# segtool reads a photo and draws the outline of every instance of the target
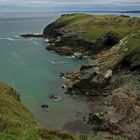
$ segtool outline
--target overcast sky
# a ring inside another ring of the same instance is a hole
[[[94,11],[99,10],[131,10],[140,9],[140,0],[0,0],[0,11],[21,11],[59,11],[81,10],[87,11],[90,10]]]

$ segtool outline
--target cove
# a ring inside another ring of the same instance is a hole
[[[75,70],[79,69],[80,65],[88,61],[89,60],[75,61],[70,57],[65,56],[61,56],[55,53],[46,50],[47,42],[42,39],[24,39],[17,36],[21,34],[29,32],[36,33],[41,32],[46,25],[53,21],[61,15],[57,14],[49,14],[44,17],[26,17],[22,18],[18,17],[0,17],[0,70],[0,80],[14,87],[17,91],[21,93],[21,98],[24,104],[33,114],[36,119],[41,123],[46,126],[50,128],[61,129],[65,129],[64,125],[65,126],[71,122],[78,122],[79,127],[81,124],[79,122],[85,114],[89,113],[91,102],[83,97],[64,95],[65,90],[60,88],[61,85],[65,83],[65,79],[60,78],[59,75],[60,72],[66,72]],[[51,94],[53,94],[61,97],[63,99],[57,102],[56,102],[47,97]],[[49,104],[49,112],[44,111],[41,107],[41,104]],[[72,129],[76,126],[72,125],[70,129]],[[86,126],[85,124],[81,126]]]

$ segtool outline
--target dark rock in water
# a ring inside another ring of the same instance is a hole
[[[34,38],[39,38],[46,37],[42,34],[23,34],[19,36],[23,37],[28,38],[34,37],[32,38],[36,37]]]
[[[42,108],[46,108],[50,107],[46,104],[41,105]]]
[[[55,101],[58,101],[62,99],[60,96],[53,95],[49,95],[49,98]]]
[[[63,89],[66,89],[68,87],[65,85],[61,85],[62,90]]]
[[[42,104],[41,107],[42,108],[47,111],[48,111],[49,107],[50,106],[46,104]]]
[[[55,95],[51,94],[48,96],[50,99],[54,99]]]
[[[64,77],[65,73],[60,73],[60,77]]]
[[[93,136],[94,134],[94,132],[92,130],[87,124],[80,120],[76,120],[74,121],[66,123],[63,127],[65,131],[66,130],[74,134],[78,134],[89,135]]]

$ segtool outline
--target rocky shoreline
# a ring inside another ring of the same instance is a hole
[[[70,14],[66,15],[62,15],[59,19],[54,22],[50,24],[44,29],[43,36],[44,37],[49,39],[47,49],[49,50],[53,50],[62,55],[72,55],[79,52],[78,59],[85,55],[92,55],[96,56],[94,60],[92,60],[87,64],[81,66],[80,70],[73,72],[69,72],[65,74],[61,74],[61,76],[65,76],[67,79],[66,87],[67,85],[67,93],[81,95],[85,95],[93,101],[97,100],[99,105],[97,109],[95,104],[91,113],[83,118],[86,123],[96,132],[96,135],[100,135],[107,138],[112,138],[115,136],[120,136],[125,137],[131,140],[139,140],[140,136],[140,45],[140,29],[139,27],[140,23],[140,19],[136,18],[117,16],[95,16],[83,14]]]
[[[82,57],[83,56],[89,56],[98,54],[100,52],[108,49],[112,47],[111,46],[117,43],[119,43],[118,42],[120,38],[118,34],[110,32],[102,35],[96,42],[92,42],[83,38],[82,39],[79,35],[78,37],[72,34],[69,34],[69,32],[60,34],[57,32],[57,28],[52,24],[54,23],[52,23],[44,29],[43,36],[49,38],[48,44],[46,48],[48,50],[52,50],[58,53],[58,54],[65,55],[72,55],[75,53],[80,53]],[[56,28],[56,30],[54,29]],[[109,43],[110,42],[112,43]]]
[[[130,40],[135,40],[135,38],[140,39],[140,34],[134,34],[127,37],[120,41],[120,43],[108,50],[101,53],[97,55],[97,59],[92,61],[87,65],[82,65],[80,71],[65,74],[65,77],[69,79],[66,84],[69,91],[75,94],[83,94],[87,96],[92,99],[97,98],[104,109],[104,110],[98,112],[95,105],[95,111],[91,112],[85,121],[94,129],[92,130],[97,131],[97,134],[103,132],[108,132],[108,135],[112,134],[124,136],[130,139],[137,140],[139,139],[140,121],[140,103],[139,99],[140,95],[140,63],[139,58],[140,54],[140,50],[139,46],[136,50],[134,49],[132,53],[127,46]],[[102,97],[103,101],[99,99]]]
[[[139,47],[140,34],[139,30],[130,32],[126,35],[122,33],[121,35],[114,32],[110,32],[104,33],[98,37],[96,41],[93,42],[81,37],[79,34],[74,33],[73,29],[69,23],[69,22],[73,22],[71,18],[73,15],[66,15],[61,17],[55,22],[47,26],[44,30],[43,34],[49,36],[51,39],[48,49],[53,50],[60,54],[69,55],[73,54],[75,52],[80,52],[82,56],[85,55],[97,55],[96,59],[81,67],[79,71],[67,73],[63,75],[68,79],[66,85],[68,90],[67,93],[74,94],[78,94],[85,95],[89,98],[94,100],[95,97],[104,109],[100,111],[97,110],[95,104],[94,111],[89,114],[90,115],[84,117],[85,122],[87,122],[97,134],[104,136],[118,135],[126,137],[132,140],[139,140],[140,134],[140,104],[139,100],[140,94],[140,45]],[[131,17],[121,17],[121,20],[131,20]],[[65,16],[69,18],[71,19],[64,20]],[[114,19],[120,18],[119,16]],[[105,28],[104,26],[99,28]]]

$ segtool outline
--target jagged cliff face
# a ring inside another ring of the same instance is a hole
[[[51,39],[49,43],[48,49],[52,49],[61,54],[71,55],[75,52],[81,52],[82,55],[93,55],[97,54],[97,57],[88,64],[81,66],[80,70],[75,72],[66,73],[64,77],[68,78],[66,85],[67,85],[68,93],[73,94],[83,94],[87,96],[95,102],[97,103],[93,106],[93,110],[85,120],[98,134],[104,135],[103,131],[104,132],[109,132],[109,134],[119,135],[124,136],[132,140],[139,140],[140,136],[140,103],[139,99],[140,95],[140,26],[140,19],[120,16],[97,16],[82,14],[67,14],[69,15],[64,15],[44,29],[44,36],[47,36]],[[96,108],[98,105],[98,109]]]
[[[94,108],[95,112],[91,113],[87,119],[87,123],[91,125],[95,130],[100,131],[106,131],[112,134],[125,136],[130,139],[139,140],[140,136],[140,103],[139,99],[140,95],[140,35],[139,31],[129,35],[122,39],[118,44],[114,46],[110,49],[102,52],[98,54],[96,59],[90,62],[89,64],[81,66],[80,71],[69,73],[65,75],[68,79],[67,86],[69,92],[74,93],[80,94],[84,94],[93,99],[97,95],[96,100],[99,96],[98,102],[99,100],[100,107],[105,109],[100,111],[96,111],[96,104]],[[104,100],[100,100],[101,95]]]
[[[139,30],[140,20],[139,18],[134,18],[119,16],[98,16],[94,15],[78,14],[69,14],[67,15],[62,15],[59,19],[47,26],[44,30],[43,35],[49,37],[50,39],[49,45],[47,48],[55,51],[61,54],[70,55],[74,53],[75,52],[81,52],[83,56],[84,55],[89,55],[96,54],[104,50],[106,50],[110,48],[119,42],[119,40],[123,38],[132,32]]]
[[[83,84],[87,83],[87,91],[88,93],[88,89],[91,93],[93,88],[93,95],[94,93],[94,92],[98,91],[108,84],[109,81],[112,76],[114,71],[117,69],[119,64],[122,63],[124,66],[129,68],[130,69],[138,69],[140,65],[139,57],[140,51],[139,43],[140,43],[139,38],[140,40],[140,33],[134,33],[136,34],[131,34],[124,38],[117,44],[110,49],[106,51],[104,51],[98,54],[96,59],[89,62],[89,64],[81,66],[81,67],[80,71],[73,73],[69,73],[65,76],[68,78],[70,77],[70,80],[67,85],[68,85],[68,89],[75,88],[77,87],[78,88],[82,89],[83,85]],[[131,41],[132,42],[137,42],[136,44],[132,44],[134,46],[131,46]],[[85,85],[83,89],[85,93],[86,92],[86,88]]]

